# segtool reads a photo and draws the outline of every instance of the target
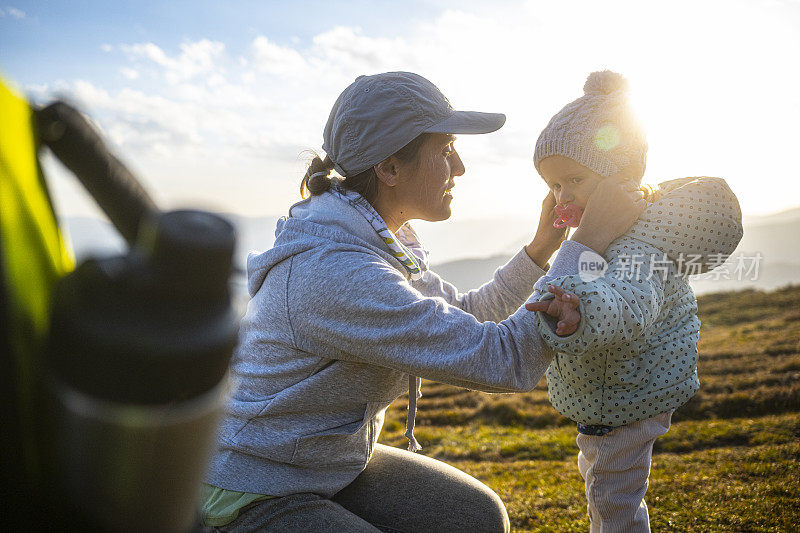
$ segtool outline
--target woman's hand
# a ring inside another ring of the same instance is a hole
[[[574,241],[584,244],[602,256],[609,244],[618,237],[625,233],[638,218],[646,206],[644,195],[633,180],[628,179],[628,173],[621,173],[608,177],[600,182],[592,193],[589,198],[579,225],[572,237]]]
[[[533,240],[526,247],[526,251],[533,261],[543,269],[548,260],[566,238],[568,228],[559,229],[554,227],[554,223],[557,218],[554,209],[556,201],[551,190],[543,201],[540,217],[537,230]]]
[[[562,336],[570,335],[576,331],[580,318],[580,312],[578,309],[579,300],[576,295],[566,292],[562,288],[552,285],[548,285],[548,291],[556,296],[552,299],[524,304],[528,311],[540,311],[546,313],[553,321],[557,321],[555,331],[557,335]]]

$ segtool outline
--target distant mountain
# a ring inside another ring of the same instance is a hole
[[[538,222],[538,213],[531,213],[530,217],[504,216],[478,220],[448,221],[434,223],[414,221],[414,227],[431,253],[432,261],[439,264],[465,258],[483,258],[499,255],[513,254],[533,238]]]
[[[752,227],[762,225],[780,223],[788,223],[800,220],[800,207],[796,207],[790,209],[765,215],[749,216],[745,215],[743,218],[745,225]]]
[[[800,264],[800,215],[798,218],[780,221],[744,223],[744,235],[736,251],[745,253],[761,252],[767,262],[775,263]]]
[[[495,269],[504,263],[530,239],[535,229],[535,218],[506,217],[483,220],[451,221],[439,223],[419,223],[415,225],[432,254],[434,270],[463,291],[478,287],[490,279]],[[734,255],[743,254],[751,259],[759,252],[763,258],[759,264],[758,280],[743,279],[695,280],[692,284],[697,293],[724,291],[753,287],[769,289],[790,283],[800,283],[800,207],[767,216],[745,217],[744,236]],[[77,217],[64,220],[76,254],[79,259],[92,255],[108,255],[123,251],[126,245],[108,221],[93,218]],[[248,252],[268,250],[273,244],[275,224],[279,216],[248,217],[239,215],[223,214],[237,227],[238,239],[235,261],[237,269],[243,273]],[[243,278],[236,285],[244,290]]]
[[[249,217],[238,215],[224,214],[222,215],[232,222],[237,229],[237,248],[234,255],[236,263],[240,268],[244,269],[248,252],[262,252],[267,250],[272,247],[275,239],[274,235],[276,223],[280,216],[274,215],[259,217]]]
[[[479,259],[463,259],[444,263],[437,265],[432,265],[432,269],[443,278],[457,287],[460,291],[465,292],[471,289],[476,288],[491,280],[495,270],[510,259],[513,255],[495,255],[490,257]]]
[[[719,268],[719,279],[694,279],[690,283],[697,294],[754,288],[768,290],[792,283],[800,283],[800,207],[795,209],[761,217],[749,217],[745,219],[743,239],[727,264]],[[516,249],[484,258],[455,260],[432,265],[435,271],[463,291],[478,287],[490,279],[495,269],[506,262],[517,250]],[[736,272],[736,262],[741,256],[746,269]],[[762,258],[757,261],[758,253]]]
[[[723,292],[753,288],[764,290],[770,290],[790,284],[800,284],[800,261],[793,263],[777,263],[764,259],[760,265],[756,279],[752,279],[752,274],[739,277],[732,264],[728,268],[726,275],[722,269],[719,279],[694,279],[689,282],[697,295],[712,292]],[[495,270],[510,259],[511,255],[499,255],[480,259],[466,259],[448,262],[431,267],[435,272],[464,292],[477,287],[490,280]],[[748,268],[752,264],[751,255],[746,255]]]
[[[724,292],[748,289],[771,290],[791,284],[800,284],[800,264],[773,263],[765,260],[762,264],[756,279],[749,276],[742,276],[740,280],[737,275],[732,275],[730,280],[723,277],[719,279],[696,279],[689,281],[696,295],[717,292]]]

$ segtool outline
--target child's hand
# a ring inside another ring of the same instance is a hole
[[[637,182],[627,179],[627,174],[621,173],[602,180],[595,188],[588,200],[579,225],[571,238],[591,248],[600,255],[604,254],[607,247],[613,240],[625,233],[637,219],[646,206],[642,191],[638,187]]]
[[[541,311],[553,317],[558,320],[555,331],[557,335],[562,336],[570,335],[576,331],[580,318],[580,313],[578,309],[579,300],[576,295],[566,292],[562,288],[552,285],[548,285],[548,291],[556,296],[549,300],[524,304],[528,311]]]

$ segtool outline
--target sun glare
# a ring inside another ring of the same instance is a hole
[[[798,69],[782,67],[776,60],[780,50],[797,49],[798,35],[780,17],[780,11],[752,4],[732,2],[729,7],[714,3],[698,3],[691,17],[697,21],[720,20],[719,24],[688,23],[680,36],[673,31],[683,13],[656,13],[662,20],[658,27],[641,23],[632,39],[637,44],[619,56],[609,67],[624,74],[630,83],[630,100],[647,133],[649,148],[646,181],[651,182],[683,176],[714,175],[725,178],[738,195],[744,212],[762,214],[794,207],[800,197],[800,180],[781,155],[784,150],[792,151],[798,137],[794,126],[800,101],[794,89],[800,80]],[[776,187],[783,191],[778,197],[769,191]],[[774,187],[764,187],[765,180],[769,180]]]

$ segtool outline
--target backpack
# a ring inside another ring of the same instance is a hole
[[[0,471],[3,477],[2,498],[8,509],[7,518],[27,513],[33,508],[42,482],[42,467],[37,448],[36,402],[39,395],[37,378],[49,320],[49,309],[51,294],[57,280],[73,269],[74,261],[56,220],[50,195],[37,156],[39,146],[36,132],[34,110],[0,78],[0,355],[0,409],[4,426],[0,440]]]

